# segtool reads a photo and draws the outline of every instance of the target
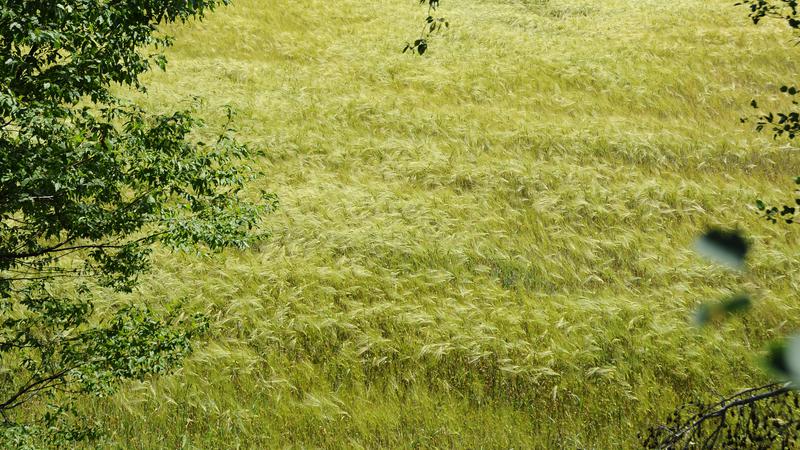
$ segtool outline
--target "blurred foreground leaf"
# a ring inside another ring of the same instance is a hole
[[[695,243],[695,247],[698,252],[704,256],[714,261],[739,270],[744,269],[745,259],[750,246],[739,231],[729,231],[718,229],[711,229],[701,236]]]
[[[721,320],[725,317],[733,314],[744,313],[751,307],[752,302],[748,295],[740,294],[713,304],[704,304],[699,307],[696,312],[694,318],[696,325],[703,326],[713,321],[717,321]]]
[[[791,381],[795,388],[800,384],[800,335],[795,335],[771,344],[769,348],[765,359],[765,363],[769,371],[779,378],[787,381]]]

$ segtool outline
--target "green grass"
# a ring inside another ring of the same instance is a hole
[[[796,79],[798,54],[787,30],[772,23],[754,27],[732,0],[458,0],[441,4],[452,28],[434,40],[424,58],[400,54],[405,40],[414,38],[425,12],[412,1],[307,1],[239,0],[202,23],[177,28],[168,71],[149,76],[150,95],[139,99],[154,110],[171,109],[197,94],[207,100],[202,112],[213,126],[221,123],[223,104],[235,107],[240,138],[266,153],[257,163],[267,173],[259,185],[280,195],[281,209],[266,221],[273,238],[250,250],[208,257],[162,253],[135,296],[155,303],[179,298],[213,318],[212,332],[177,375],[129,386],[112,398],[86,404],[119,448],[416,447],[489,448],[636,448],[636,433],[678,405],[708,391],[724,393],[766,380],[755,359],[766,342],[798,328],[798,234],[792,227],[765,224],[751,209],[755,198],[784,201],[800,168],[795,152],[737,120],[752,113],[749,100],[774,98],[777,86]],[[745,228],[755,243],[748,276],[728,272],[699,258],[690,248],[694,237],[709,225]],[[745,285],[758,299],[752,314],[713,330],[693,329],[688,318],[699,303],[736,292]]]

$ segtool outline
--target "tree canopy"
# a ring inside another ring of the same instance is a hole
[[[163,114],[150,113],[116,93],[126,87],[145,92],[140,75],[167,62],[162,52],[173,40],[158,29],[164,23],[197,19],[228,0],[1,0],[0,5],[0,441],[17,447],[89,437],[91,430],[66,424],[63,414],[74,394],[107,394],[120,380],[141,378],[169,370],[188,352],[190,339],[204,328],[202,317],[185,317],[176,309],[157,315],[144,304],[120,306],[111,314],[98,315],[93,310],[102,287],[129,292],[148,265],[153,247],[157,242],[174,249],[245,247],[262,235],[257,231],[261,217],[277,205],[274,195],[244,191],[248,181],[257,175],[247,164],[252,152],[233,138],[229,111],[227,125],[212,135],[190,109]],[[14,412],[29,402],[50,403],[49,412],[34,419]]]

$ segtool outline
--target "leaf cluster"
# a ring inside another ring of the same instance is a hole
[[[782,85],[778,91],[789,99],[787,109],[778,112],[774,111],[760,112],[756,118],[756,131],[770,130],[775,138],[781,137],[793,140],[800,135],[800,111],[798,111],[798,101],[794,99],[800,92],[800,88],[792,85]],[[763,18],[775,19],[784,22],[794,31],[800,30],[800,18],[797,0],[744,0],[735,4],[747,6],[749,10],[749,16],[754,24],[759,24]],[[760,199],[755,202],[760,214],[768,221],[772,223],[782,222],[788,224],[796,223],[800,205],[800,194],[793,201],[777,206],[769,205]],[[760,104],[755,100],[751,100],[751,106],[755,109],[760,109]],[[800,185],[800,176],[795,181]],[[742,122],[746,122],[749,120],[743,117]]]
[[[750,11],[749,16],[754,24],[758,24],[763,18],[774,18],[786,21],[787,25],[794,29],[800,28],[800,19],[798,19],[798,0],[742,0],[734,5],[740,6],[743,5],[747,6]]]
[[[431,35],[444,29],[449,28],[449,22],[443,17],[435,17],[431,14],[439,8],[439,0],[420,0],[420,5],[427,5],[428,9],[428,13],[423,25],[420,37],[412,42],[406,44],[403,50],[403,54],[409,51],[422,55],[427,51],[428,45],[428,41]]]

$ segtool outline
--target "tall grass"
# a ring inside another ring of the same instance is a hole
[[[410,1],[239,0],[199,24],[177,28],[168,71],[149,77],[150,94],[137,99],[155,109],[170,109],[194,94],[206,99],[203,113],[213,125],[223,104],[235,107],[240,138],[265,152],[259,163],[266,173],[261,186],[280,195],[283,208],[267,221],[273,237],[252,250],[209,257],[163,253],[135,296],[154,303],[178,299],[214,318],[211,334],[177,375],[130,386],[112,398],[86,404],[119,448],[416,447],[497,448],[636,448],[636,432],[700,393],[723,392],[765,381],[755,358],[766,341],[798,327],[798,234],[792,228],[766,225],[750,208],[755,198],[782,199],[800,169],[795,152],[739,123],[752,98],[770,99],[779,85],[795,80],[797,53],[787,32],[772,24],[753,27],[732,0],[461,0],[442,3],[452,29],[435,39],[424,58],[399,53],[425,14]],[[737,275],[702,261],[691,251],[692,238],[709,225],[745,228],[755,243],[750,275]],[[753,314],[713,330],[696,330],[687,319],[698,303],[731,293],[744,283],[758,302]]]

